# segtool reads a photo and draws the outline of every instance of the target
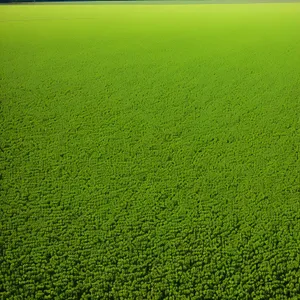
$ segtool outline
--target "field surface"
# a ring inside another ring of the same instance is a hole
[[[300,289],[300,118],[300,4],[223,5],[166,5],[86,6],[80,5],[0,6],[0,71],[1,131],[0,280],[0,299],[228,299],[299,299]]]

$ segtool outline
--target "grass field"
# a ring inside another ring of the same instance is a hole
[[[0,6],[1,194],[0,219],[0,299],[287,299],[299,299],[300,289],[300,116],[300,4],[243,4],[239,5],[145,5],[86,6],[80,5]]]

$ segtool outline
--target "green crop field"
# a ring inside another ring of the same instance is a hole
[[[178,5],[39,5],[0,6],[0,10],[1,194],[0,218],[0,299],[208,299],[295,299],[299,299],[300,285],[300,3],[288,4]]]

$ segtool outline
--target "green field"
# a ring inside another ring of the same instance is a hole
[[[1,194],[0,217],[0,299],[208,299],[299,299],[300,283],[300,3],[288,4],[192,5],[78,5],[0,6]]]

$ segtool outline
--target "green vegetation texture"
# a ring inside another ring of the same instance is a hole
[[[85,6],[81,5],[8,6],[0,8],[1,160],[0,255],[0,299],[9,299],[299,299],[300,289],[300,157],[300,4],[236,5]]]

